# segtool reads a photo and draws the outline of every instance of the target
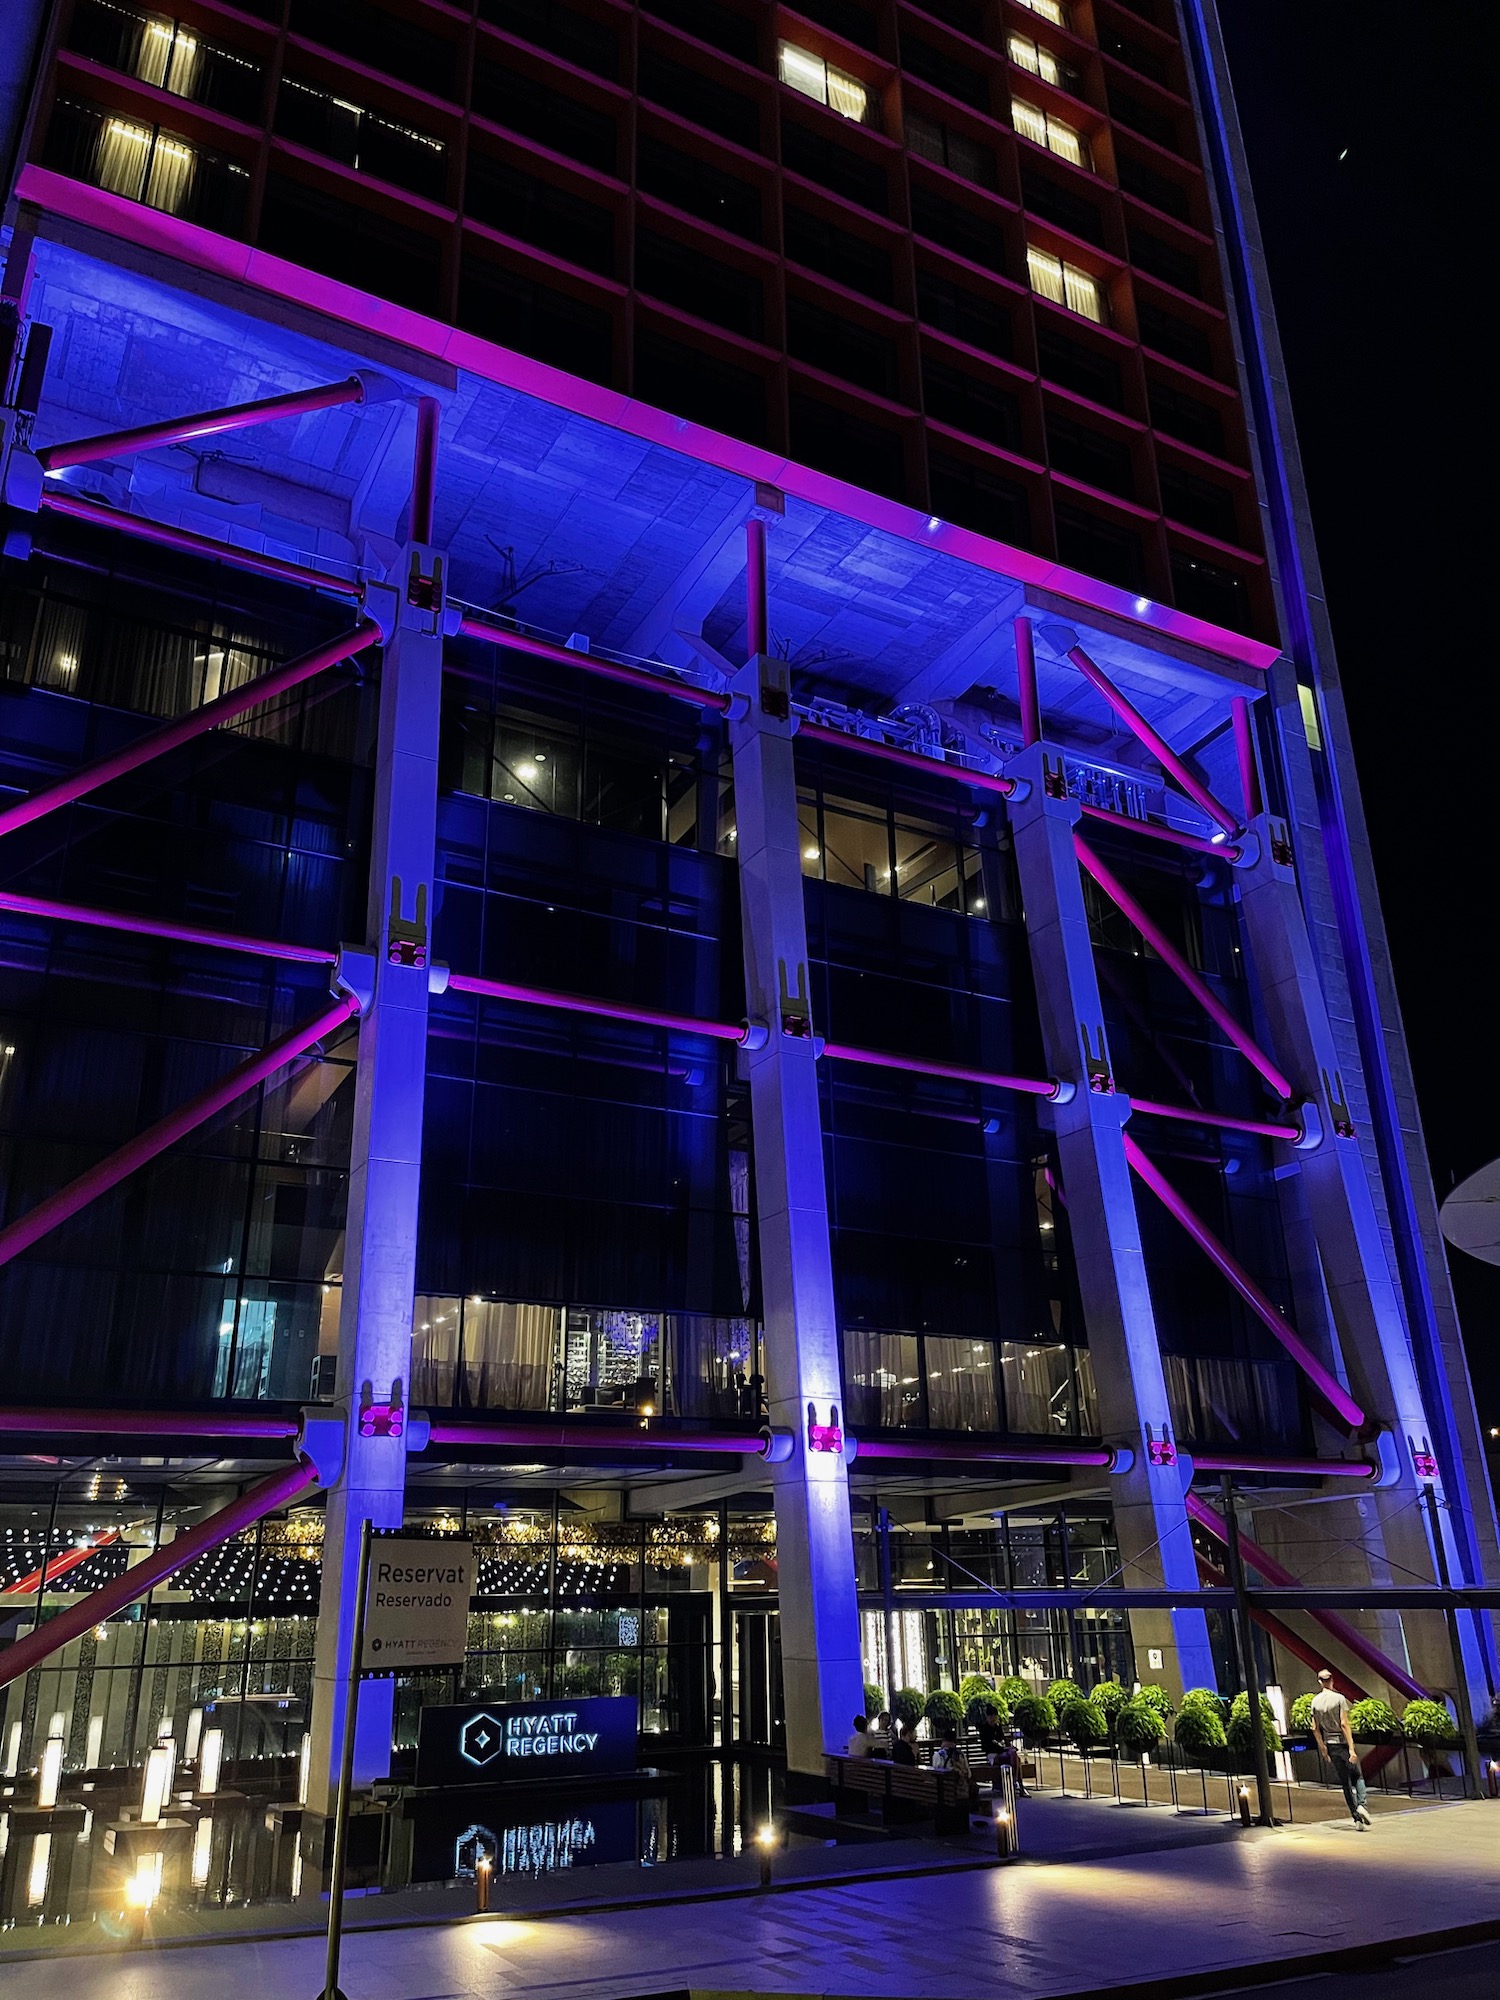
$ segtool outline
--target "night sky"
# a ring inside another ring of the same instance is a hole
[[[1343,683],[1438,1198],[1500,1149],[1500,1023],[1494,1003],[1492,869],[1477,860],[1495,844],[1496,673],[1479,590],[1494,573],[1494,511],[1484,436],[1493,421],[1492,354],[1481,351],[1480,298],[1490,285],[1488,114],[1479,97],[1486,66],[1478,41],[1483,9],[1430,0],[1416,10],[1370,0],[1219,0],[1271,274]],[[1500,1424],[1500,1273],[1454,1251],[1451,1258],[1482,1419]]]

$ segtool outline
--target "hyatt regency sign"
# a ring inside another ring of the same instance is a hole
[[[508,1783],[518,1780],[555,1779],[634,1771],[637,1759],[638,1702],[632,1697],[592,1697],[521,1703],[478,1703],[424,1707],[420,1714],[416,1774],[418,1787]]]

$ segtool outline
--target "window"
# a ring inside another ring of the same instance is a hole
[[[119,116],[102,107],[58,97],[49,125],[42,163],[53,170],[93,183],[111,192],[229,234],[240,231],[249,179],[247,169],[162,128]]]
[[[1059,0],[1017,0],[1019,4],[1056,25],[1063,27],[1067,27],[1067,14]]]
[[[1007,39],[1007,49],[1010,60],[1019,67],[1038,77],[1044,82],[1062,88],[1065,69],[1051,51],[1022,35],[1011,33]]]
[[[283,80],[277,102],[275,128],[278,134],[373,177],[439,201],[446,194],[447,170],[446,146],[440,139],[385,117],[312,84],[287,75]]]
[[[78,0],[69,33],[69,46],[91,59],[175,95],[182,96],[245,119],[256,119],[260,106],[262,73],[258,64],[230,50],[204,41],[192,27],[160,15],[147,15],[113,4],[113,0]]]
[[[479,17],[594,74],[614,79],[618,70],[618,45],[614,30],[551,0],[482,0]],[[364,14],[368,9],[351,10]]]
[[[1088,170],[1092,164],[1087,140],[1078,131],[1023,100],[1012,97],[1011,104],[1013,123],[1018,134],[1077,166]]]
[[[1320,723],[1314,690],[1305,684],[1298,683],[1299,705],[1304,731],[1309,748],[1320,752],[1323,748]]]
[[[866,88],[858,79],[826,63],[819,57],[784,40],[779,46],[779,76],[783,83],[855,122],[872,123],[870,97]]]
[[[911,112],[904,124],[909,151],[991,191],[997,187],[994,157],[987,147],[940,122]]]
[[[991,1342],[930,1336],[924,1342],[930,1428],[941,1430],[994,1432],[998,1427],[995,1352]]]
[[[1101,324],[1106,322],[1104,299],[1098,282],[1087,273],[1052,254],[1028,244],[1027,251],[1028,276],[1033,290],[1043,297]]]

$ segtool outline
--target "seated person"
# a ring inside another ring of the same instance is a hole
[[[874,1719],[869,1728],[870,1755],[883,1760],[891,1759],[892,1752],[892,1719],[889,1712],[882,1710]]]
[[[894,1730],[891,1751],[891,1759],[896,1765],[917,1766],[918,1760],[914,1745],[914,1726],[907,1724],[901,1724]]]
[[[868,1720],[862,1713],[853,1717],[853,1729],[846,1746],[846,1754],[853,1758],[868,1758],[872,1753],[871,1739],[868,1733]]]
[[[961,1778],[971,1804],[977,1796],[977,1785],[966,1756],[959,1743],[956,1730],[950,1727],[943,1730],[932,1760],[933,1770],[952,1772]]]

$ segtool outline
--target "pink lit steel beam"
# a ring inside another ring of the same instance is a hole
[[[429,544],[432,538],[441,406],[436,398],[422,397],[417,404],[417,432],[410,511],[410,539],[416,543]]]
[[[1240,821],[1216,799],[1138,710],[1078,645],[1068,652],[1068,659],[1105,700],[1122,722],[1152,754],[1183,791],[1230,836],[1241,830]]]
[[[1108,1469],[1115,1463],[1117,1454],[1106,1448],[1013,1444],[1002,1441],[920,1439],[915,1437],[898,1439],[859,1440],[856,1462],[871,1459],[1010,1464]]]
[[[42,492],[42,509],[125,534],[130,537],[208,560],[221,561],[246,571],[356,600],[363,594],[360,583],[168,525],[100,503],[85,496],[50,490]]]
[[[1254,739],[1251,703],[1245,697],[1234,697],[1231,701],[1232,724],[1241,791],[1247,823],[1260,815],[1263,803]]]
[[[464,1420],[446,1420],[438,1415],[431,1422],[430,1445],[438,1446],[552,1451],[605,1450],[658,1455],[664,1452],[766,1454],[768,1439],[759,1431],[694,1433],[652,1431],[646,1418],[631,1424],[511,1424]]]
[[[699,707],[721,713],[728,709],[730,697],[725,694],[672,679],[668,676],[571,649],[490,624],[481,619],[464,614],[458,626],[458,635],[474,638],[649,693],[673,697]]]
[[[0,910],[177,942],[220,948],[289,963],[334,964],[338,954],[326,949],[240,935],[198,926],[191,926],[0,890]]]
[[[1035,659],[1033,626],[1029,619],[1018,617],[1013,623],[1017,665],[1019,701],[1023,747],[1029,747],[1041,740],[1042,729]]]
[[[188,442],[232,432],[287,417],[294,417],[365,400],[365,385],[357,375],[340,382],[95,437],[45,447],[35,454],[44,471],[49,473],[162,446]]]
[[[1253,1621],[1291,1655],[1316,1672],[1327,1663],[1319,1649],[1296,1632],[1274,1613],[1252,1604],[1250,1614]],[[1201,1584],[1224,1587],[1228,1582],[1226,1570],[1211,1562],[1200,1550],[1194,1549]],[[1333,1670],[1335,1687],[1351,1702],[1365,1698],[1369,1691],[1365,1687],[1337,1670]],[[1361,1756],[1361,1768],[1370,1776],[1378,1767],[1367,1752]]]
[[[1238,859],[1242,851],[1238,844],[1231,842],[1217,842],[1211,838],[1150,821],[1142,820],[1095,805],[1080,801],[1083,816],[1120,830],[1140,835],[1185,849],[1230,861]]]
[[[1257,1284],[1128,1134],[1121,1135],[1128,1163],[1141,1181],[1153,1192],[1221,1272],[1249,1308],[1309,1378],[1321,1398],[1345,1425],[1356,1432],[1365,1426],[1366,1413],[1306,1345]]]
[[[1134,1111],[1173,1121],[1201,1125],[1207,1128],[1241,1132],[1289,1141],[1297,1141],[1303,1136],[1300,1126],[1284,1122],[1258,1120],[1203,1110],[1197,1107],[1172,1105],[1144,1099],[1129,1093]]]
[[[1388,1683],[1412,1699],[1426,1698],[1428,1691],[1405,1670],[1338,1614],[1324,1610],[1314,1610],[1306,1614],[1322,1625],[1325,1631]],[[1242,1531],[1239,1542],[1246,1566],[1254,1570],[1272,1587],[1298,1588],[1298,1580]],[[1227,1528],[1219,1512],[1190,1490],[1185,1497],[1189,1514],[1222,1544],[1227,1541]]]
[[[511,1001],[697,1035],[723,1041],[743,1042],[747,1030],[743,1026],[665,1012],[575,994],[487,979],[472,975],[451,973],[448,982],[449,989],[488,998]]]
[[[1295,1094],[1293,1084],[1194,970],[1139,903],[1080,835],[1075,834],[1075,847],[1080,863],[1157,953],[1237,1049],[1246,1057],[1284,1101],[1291,1101]]]
[[[52,1408],[0,1408],[0,1435],[63,1436],[179,1437],[196,1440],[287,1440],[298,1436],[299,1421],[278,1416],[209,1411],[205,1413],[56,1407]]]
[[[814,742],[901,766],[932,778],[943,779],[1010,797],[1016,789],[1015,779],[975,770],[854,735],[804,719],[797,725],[796,740]]]
[[[824,1043],[822,1054],[831,1059],[945,1079],[1051,1099],[1057,1097],[1059,1086],[1055,1079],[1034,1079],[989,1072],[882,1051],[867,1050],[828,1041]]]
[[[128,1608],[171,1575],[227,1541],[268,1514],[305,1496],[320,1483],[312,1463],[301,1459],[256,1483],[228,1506],[211,1515],[127,1569],[122,1574],[38,1626],[28,1636],[0,1654],[0,1687],[22,1678],[72,1640]]]
[[[344,1022],[359,1006],[354,997],[345,997],[232,1070],[208,1088],[32,1208],[0,1232],[0,1267],[4,1266],[92,1202],[280,1070]]]
[[[353,630],[146,733],[114,753],[85,766],[0,813],[0,837],[34,821],[173,750],[219,724],[231,720],[266,701],[277,698],[371,645],[379,638],[379,628],[363,619]]]
[[[1377,1468],[1370,1462],[1311,1458],[1285,1458],[1259,1454],[1226,1453],[1192,1447],[1188,1453],[1195,1471],[1218,1473],[1231,1472],[1308,1477],[1323,1477],[1368,1481],[1376,1476]]]

